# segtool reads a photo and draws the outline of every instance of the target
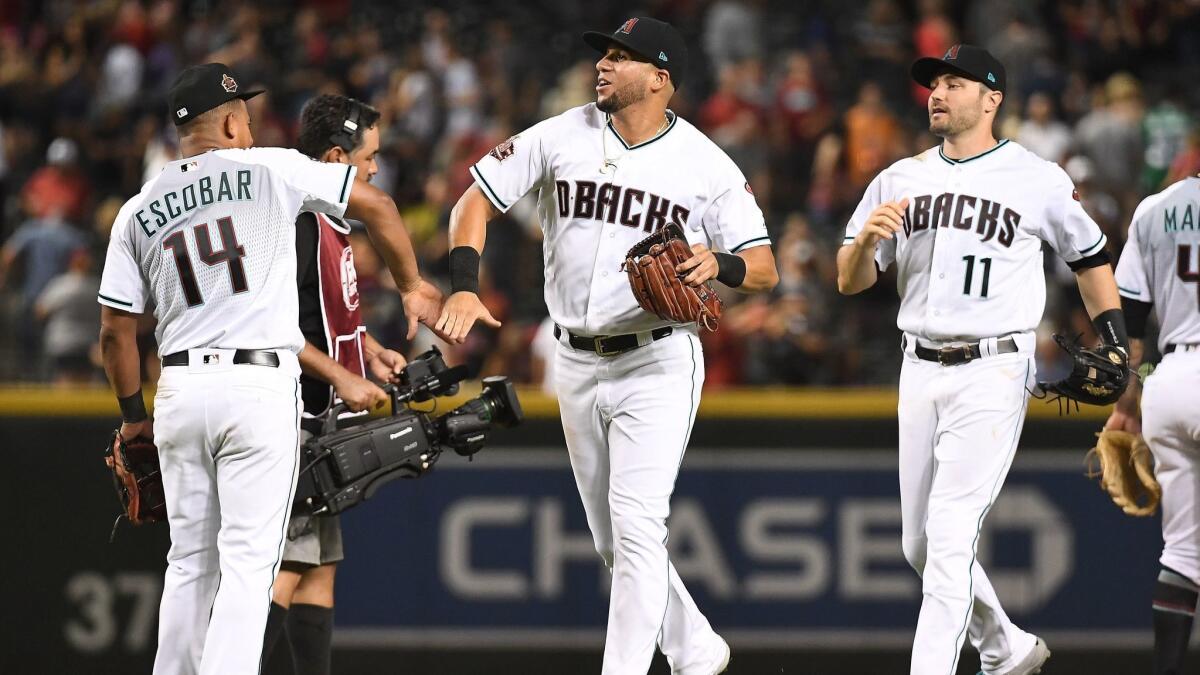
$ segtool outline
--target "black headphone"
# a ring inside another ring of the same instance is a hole
[[[352,153],[357,144],[356,137],[359,131],[359,121],[362,111],[362,104],[354,98],[347,98],[348,108],[345,119],[339,129],[335,131],[329,136],[329,140],[332,144],[341,148],[347,153]]]

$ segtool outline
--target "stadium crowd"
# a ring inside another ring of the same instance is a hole
[[[690,40],[691,72],[671,107],[717,142],[742,167],[767,218],[782,276],[773,296],[744,300],[730,293],[721,331],[706,335],[707,386],[881,384],[895,379],[899,355],[892,276],[858,298],[837,295],[834,256],[848,217],[870,179],[892,162],[938,143],[926,130],[925,91],[910,81],[907,66],[920,55],[938,56],[960,40],[984,46],[1005,63],[1010,84],[996,132],[1063,166],[1118,256],[1132,210],[1142,197],[1200,169],[1200,91],[1190,85],[1200,72],[1200,3],[1183,0],[1021,0],[683,1],[499,3],[453,0],[395,3],[340,0],[233,2],[226,0],[16,0],[0,3],[0,378],[65,383],[102,382],[97,355],[99,266],[116,209],[178,152],[165,104],[166,89],[183,65],[217,60],[230,65],[244,83],[269,89],[250,102],[257,145],[291,145],[302,104],[318,92],[346,93],[381,109],[383,138],[376,184],[395,195],[426,273],[446,283],[448,211],[471,181],[468,166],[506,137],[544,118],[594,99],[595,55],[578,37],[584,29],[613,29],[632,13],[656,16],[677,25]],[[505,325],[494,331],[479,328],[447,357],[481,371],[540,383],[553,345],[542,297],[540,230],[530,198],[491,225],[484,261],[484,301]],[[353,236],[367,326],[386,344],[404,345],[400,300],[363,234]],[[1049,334],[1091,331],[1067,267],[1047,255],[1048,302],[1039,367],[1048,375],[1060,366]],[[154,349],[149,323],[145,348]]]

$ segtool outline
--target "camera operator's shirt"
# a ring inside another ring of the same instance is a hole
[[[142,313],[152,301],[158,322],[156,331],[161,355],[195,348],[288,349],[297,353],[304,345],[298,323],[294,222],[302,208],[339,216],[344,213],[354,180],[355,167],[314,161],[296,151],[278,148],[221,149],[171,162],[120,209],[113,226],[98,298],[99,303],[133,313]]]
[[[341,219],[314,212],[300,213],[295,222],[299,311],[299,325],[306,341],[327,354],[350,372],[366,377],[364,339],[366,331],[362,318],[353,251],[349,241],[350,227]],[[304,411],[303,416],[306,421],[324,415],[332,404],[333,388],[326,382],[302,373],[300,380]]]
[[[544,234],[545,296],[551,318],[561,327],[580,335],[608,335],[646,330],[670,324],[639,307],[621,266],[630,247],[669,223],[681,225],[690,244],[702,243],[717,251],[736,253],[752,247],[770,244],[763,216],[740,168],[718,147],[688,122],[667,111],[667,127],[657,135],[632,147],[625,143],[605,113],[590,102],[537,124],[497,146],[470,168],[477,185],[498,210],[505,211],[529,192],[536,191],[539,215]]]

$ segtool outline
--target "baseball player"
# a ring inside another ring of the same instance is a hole
[[[923,579],[923,598],[912,651],[911,672],[915,675],[953,675],[966,637],[978,650],[985,675],[1023,675],[1039,672],[1050,653],[1042,640],[1012,624],[975,556],[979,530],[1009,471],[1025,416],[1028,388],[1034,385],[1034,329],[1041,319],[1045,297],[1041,242],[1047,242],[1075,273],[1083,301],[1103,341],[1127,349],[1124,321],[1102,232],[1081,207],[1067,174],[1019,145],[993,136],[993,123],[1005,91],[1005,68],[983,48],[956,44],[941,58],[921,58],[911,67],[914,81],[931,89],[928,105],[930,130],[943,144],[891,165],[871,182],[851,219],[838,258],[839,290],[854,295],[874,284],[880,271],[895,263],[900,304],[897,323],[904,336],[898,411],[902,538],[905,557]]]
[[[696,255],[677,268],[686,283],[697,285],[714,279],[745,293],[771,290],[778,279],[763,217],[741,171],[713,142],[666,107],[686,71],[687,53],[681,35],[667,23],[642,17],[629,19],[613,33],[586,32],[585,42],[600,52],[595,103],[575,108],[531,127],[496,147],[470,169],[475,180],[450,215],[452,293],[437,326],[460,339],[477,318],[492,319],[478,298],[477,272],[487,222],[530,192],[536,192],[545,240],[545,295],[557,342],[555,383],[570,460],[596,547],[613,576],[602,673],[609,675],[646,673],[657,643],[676,674],[709,675],[726,670],[730,649],[701,613],[669,561],[666,546],[669,503],[699,401],[704,369],[696,325],[673,325],[640,308],[620,267],[629,247],[670,222],[683,227]]]
[[[227,66],[212,63],[184,69],[171,88],[168,101],[179,133],[182,159],[170,163],[120,210],[113,227],[98,298],[102,306],[101,340],[105,370],[122,406],[122,437],[153,436],[158,446],[172,542],[161,600],[159,646],[153,672],[172,675],[258,672],[272,584],[278,567],[298,468],[300,402],[298,353],[305,343],[298,325],[294,220],[302,208],[337,216],[347,213],[367,222],[400,286],[410,315],[427,319],[440,311],[438,293],[419,277],[410,242],[393,202],[385,193],[355,180],[356,166],[316,162],[292,150],[254,147],[245,100],[260,92],[242,90]],[[163,366],[155,400],[156,427],[152,429],[141,396],[136,336],[137,316],[153,305]]]
[[[301,391],[304,407],[301,424],[302,442],[321,431],[322,418],[330,408],[335,395],[353,411],[361,411],[387,400],[385,392],[366,378],[368,370],[381,382],[392,381],[405,365],[405,359],[394,350],[383,348],[366,330],[362,323],[353,254],[348,237],[351,228],[340,218],[315,211],[304,211],[295,219],[300,321],[306,344],[299,354]],[[264,664],[285,627],[297,675],[329,674],[330,670],[334,580],[337,562],[344,559],[339,516],[311,517],[298,508],[291,515],[282,566],[276,578],[263,649]],[[344,96],[324,94],[308,102],[302,110],[297,147],[304,154],[319,161],[355,166],[357,181],[369,182],[379,169],[375,159],[380,146],[379,110]]]
[[[1153,600],[1155,645],[1154,674],[1175,675],[1182,673],[1200,590],[1200,525],[1197,520],[1197,506],[1200,493],[1200,420],[1191,397],[1200,379],[1200,220],[1200,177],[1189,177],[1144,200],[1135,211],[1124,250],[1117,266],[1116,277],[1129,325],[1131,363],[1135,368],[1143,358],[1146,319],[1153,307],[1160,329],[1157,345],[1164,358],[1145,382],[1140,415],[1138,408],[1138,385],[1132,384],[1118,402],[1105,427],[1143,434],[1155,459],[1155,475],[1162,488],[1164,550]]]

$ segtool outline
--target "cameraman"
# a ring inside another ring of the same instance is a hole
[[[353,255],[348,238],[350,227],[341,219],[304,211],[296,219],[297,276],[300,326],[307,343],[298,357],[302,368],[301,389],[303,401],[302,442],[321,431],[321,418],[332,406],[335,393],[354,413],[384,405],[388,398],[381,388],[366,379],[367,372],[381,382],[393,381],[406,364],[402,355],[379,344],[362,325]],[[262,662],[265,666],[285,624],[297,675],[329,674],[330,670],[335,564],[344,558],[339,516],[313,517],[293,507],[281,566],[273,587],[273,597],[264,640]],[[344,96],[324,94],[309,101],[302,110],[297,150],[316,160],[357,166],[356,180],[370,181],[377,172],[376,156],[380,145],[379,110]]]

